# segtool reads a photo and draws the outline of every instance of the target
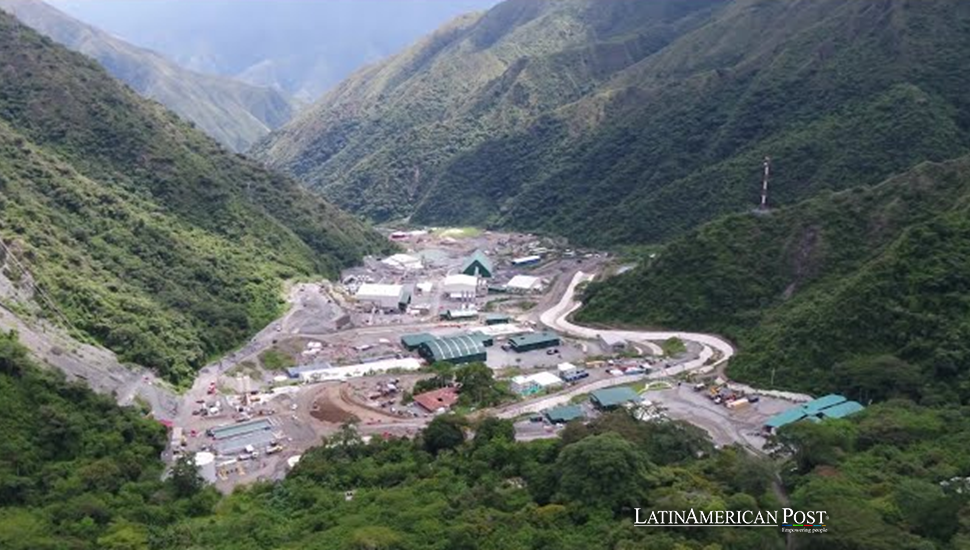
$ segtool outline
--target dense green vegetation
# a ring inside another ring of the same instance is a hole
[[[956,0],[917,2],[902,0],[777,0],[691,1],[579,0],[560,1],[507,0],[482,16],[458,20],[399,55],[354,75],[302,116],[256,145],[256,157],[291,173],[344,206],[381,220],[409,215],[417,223],[494,225],[556,233],[590,244],[658,243],[725,213],[747,210],[758,203],[762,157],[773,157],[772,204],[790,204],[826,191],[874,183],[926,160],[945,160],[966,153],[970,144],[970,114],[963,61],[970,46],[970,5]]]
[[[119,353],[122,359],[154,368],[174,382],[183,382],[210,357],[237,345],[281,312],[281,282],[286,278],[316,273],[332,276],[364,254],[386,246],[385,241],[356,220],[297,187],[292,181],[265,171],[252,162],[229,153],[158,105],[140,99],[89,59],[59,47],[0,12],[0,202],[0,236],[77,329]],[[29,284],[6,257],[0,257],[4,276]]]
[[[285,481],[259,484],[224,498],[203,487],[189,462],[179,462],[166,482],[158,480],[162,467],[156,457],[164,443],[162,427],[85,390],[34,368],[12,336],[2,335],[0,347],[0,547],[12,550],[75,550],[436,549],[708,549],[786,548],[784,537],[775,529],[646,529],[633,527],[633,509],[776,510],[783,506],[829,511],[828,534],[796,536],[796,549],[964,549],[970,540],[968,474],[970,470],[970,411],[953,407],[934,410],[898,400],[875,406],[849,420],[797,424],[784,429],[776,441],[777,463],[735,448],[716,450],[700,430],[680,422],[644,423],[620,411],[586,424],[570,424],[559,439],[516,444],[510,422],[491,418],[475,423],[450,415],[438,416],[417,440],[389,439],[364,444],[351,424],[308,453]],[[775,487],[776,467],[784,473],[783,486]],[[780,500],[781,488],[790,495],[790,503]]]
[[[763,215],[741,214],[718,220],[676,240],[637,269],[587,289],[586,307],[577,314],[580,320],[664,326],[721,333],[739,342],[740,352],[729,368],[733,376],[765,385],[773,374],[777,386],[816,392],[845,391],[862,400],[907,395],[931,403],[955,401],[970,402],[970,375],[967,330],[970,288],[970,228],[966,211],[970,194],[970,158],[939,164],[926,164],[875,187],[835,193]]]
[[[218,498],[212,491],[179,494],[174,483],[161,483],[162,463],[157,459],[165,444],[164,427],[134,411],[118,408],[111,399],[95,395],[82,385],[65,383],[60,377],[37,370],[13,335],[0,334],[0,519],[0,548],[15,550],[101,549],[114,550],[148,548],[149,532],[193,514],[208,513]]]
[[[500,382],[494,378],[494,371],[484,363],[476,362],[463,365],[456,367],[448,362],[438,362],[431,366],[434,376],[420,380],[415,384],[412,393],[417,394],[445,387],[457,383],[460,387],[459,406],[482,408],[495,406],[513,397],[507,386],[507,382]]]
[[[158,101],[234,151],[245,151],[258,139],[289,120],[296,111],[295,103],[274,88],[254,86],[227,78],[201,74],[184,69],[153,52],[136,47],[112,35],[77,21],[39,0],[0,0],[0,8],[16,15],[21,21],[61,44],[95,59],[113,75],[143,96]]]

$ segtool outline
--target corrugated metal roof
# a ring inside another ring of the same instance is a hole
[[[553,333],[545,332],[540,332],[538,333],[534,333],[521,335],[510,338],[509,341],[514,347],[520,347],[544,342],[548,342],[553,340],[558,341],[560,340],[559,336]]]
[[[629,402],[633,402],[639,400],[639,395],[632,389],[628,387],[622,386],[620,387],[608,388],[594,391],[590,395],[596,403],[603,407],[612,407]]]
[[[855,401],[846,401],[824,409],[819,413],[825,418],[843,418],[850,415],[864,410],[864,407],[859,403]]]
[[[765,422],[765,426],[775,429],[792,423],[800,420],[807,415],[802,407],[796,407],[782,412],[772,417]]]
[[[421,344],[435,339],[436,337],[428,333],[416,333],[414,334],[409,334],[401,336],[401,343],[407,348],[413,348],[418,346]]]
[[[493,266],[491,261],[481,250],[477,250],[466,259],[461,270],[463,274],[472,267],[476,262],[487,271],[487,274],[483,273],[477,273],[480,275],[491,276],[493,272]]]
[[[422,347],[426,348],[434,361],[448,361],[453,359],[485,354],[486,350],[480,338],[466,335],[437,339],[428,341],[422,344]]]
[[[823,409],[833,406],[846,401],[847,399],[843,396],[835,394],[828,394],[804,404],[801,407],[806,415],[815,415]]]
[[[585,416],[581,406],[577,405],[566,405],[547,410],[545,413],[547,417],[552,423],[559,423],[568,422]]]

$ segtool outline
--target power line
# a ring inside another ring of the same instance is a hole
[[[764,172],[763,175],[763,184],[762,188],[760,210],[767,210],[767,201],[770,170],[770,157],[766,156],[765,155],[763,163]]]

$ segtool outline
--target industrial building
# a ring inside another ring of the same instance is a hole
[[[406,254],[395,254],[381,261],[382,263],[396,269],[403,271],[417,271],[423,269],[423,265],[420,258]]]
[[[506,285],[506,290],[511,293],[515,293],[524,294],[541,292],[543,288],[543,283],[540,277],[522,275],[515,275]]]
[[[509,339],[509,343],[514,351],[520,353],[558,346],[562,343],[557,334],[546,332],[540,332],[515,336]]]
[[[764,425],[766,431],[773,432],[782,427],[802,420],[817,421],[834,418],[842,418],[864,410],[864,406],[857,402],[848,400],[843,396],[836,394],[829,394],[784,411],[768,419]]]
[[[633,389],[623,386],[596,390],[590,394],[591,401],[597,408],[605,410],[612,409],[625,404],[638,402],[640,399],[639,395]]]
[[[544,412],[546,418],[553,424],[564,424],[574,420],[580,419],[585,417],[582,407],[578,405],[567,405],[550,409]]]
[[[445,277],[442,283],[442,289],[447,295],[453,299],[462,299],[469,300],[476,297],[478,290],[478,278],[474,276],[462,274],[453,274]]]
[[[434,339],[420,344],[418,351],[420,355],[430,362],[448,362],[454,364],[461,364],[479,361],[484,362],[488,356],[481,338],[476,336],[463,335]]]
[[[381,284],[364,283],[360,286],[355,295],[357,301],[366,304],[371,304],[377,307],[385,310],[398,309],[404,310],[411,301],[411,291],[403,285]]]
[[[380,373],[391,371],[412,371],[419,370],[422,365],[418,359],[411,357],[406,357],[401,359],[388,359],[347,366],[336,367],[301,373],[300,378],[303,382],[338,380],[345,380],[349,378],[365,376],[369,374]]]
[[[487,325],[507,324],[511,322],[511,318],[509,315],[500,313],[489,313],[484,315],[484,323]]]
[[[419,348],[421,344],[437,338],[429,333],[417,333],[415,334],[409,334],[401,336],[401,345],[407,350],[412,352]]]
[[[270,430],[272,426],[268,419],[253,420],[255,421],[234,424],[230,424],[214,428],[209,431],[212,437],[217,440],[228,439],[238,437],[265,430]]]
[[[624,351],[627,347],[627,340],[608,332],[600,332],[598,339],[600,344],[606,351],[616,353]]]
[[[461,273],[466,275],[487,278],[493,277],[493,266],[491,260],[483,253],[479,250],[477,250],[467,258],[466,258],[461,269]]]
[[[513,377],[511,381],[511,387],[512,391],[524,396],[534,394],[549,389],[561,386],[564,384],[563,380],[554,374],[549,372],[541,372],[529,375],[521,375]]]
[[[442,319],[449,320],[466,320],[477,319],[478,313],[477,309],[473,308],[468,308],[466,309],[450,309],[445,311],[441,316]]]
[[[428,412],[432,413],[449,410],[459,400],[459,395],[454,387],[446,387],[412,396],[414,402]]]

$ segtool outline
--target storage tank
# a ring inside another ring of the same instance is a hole
[[[195,463],[201,477],[208,483],[215,483],[217,478],[216,477],[215,454],[208,452],[198,452],[195,456]]]

